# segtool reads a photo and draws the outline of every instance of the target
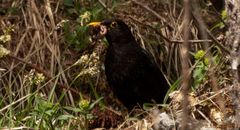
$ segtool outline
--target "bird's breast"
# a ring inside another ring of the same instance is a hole
[[[116,51],[110,48],[111,49],[107,51],[105,62],[105,71],[107,78],[110,78],[111,76],[111,80],[116,81],[120,81],[128,79],[131,75],[130,74],[131,70],[134,69],[136,56],[132,55],[125,51],[119,50]]]

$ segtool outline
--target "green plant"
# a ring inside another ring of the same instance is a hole
[[[80,116],[77,117],[72,115],[72,117],[75,117],[75,121],[76,119],[79,123],[79,127],[80,125],[81,129],[85,129],[87,130],[89,125],[88,125],[90,120],[94,118],[92,114],[91,115],[91,110],[93,109],[95,105],[99,103],[103,98],[104,97],[100,97],[100,98],[96,100],[97,101],[91,103],[91,102],[85,99],[81,99],[79,103],[78,107],[71,107],[67,106],[63,108],[68,111],[70,112],[68,113],[74,113]]]
[[[64,23],[63,28],[65,40],[68,44],[76,50],[78,51],[82,51],[86,49],[90,42],[90,38],[89,38],[87,30],[88,28],[86,25],[90,22],[95,20],[99,20],[98,21],[104,18],[104,8],[98,3],[100,2],[90,1],[82,2],[79,0],[74,1],[72,0],[64,0],[64,4],[68,14],[74,19],[76,20],[72,21],[69,21]],[[89,5],[87,6],[84,5]]]
[[[207,73],[209,62],[208,64],[209,59],[205,58],[204,57],[206,52],[202,50],[200,50],[196,52],[194,56],[194,57],[196,61],[197,62],[198,62],[194,70],[193,71],[193,77],[194,81],[193,85],[193,89],[197,88],[197,86],[199,86],[202,82],[206,80],[207,76],[206,75],[206,71]]]
[[[220,21],[217,23],[212,27],[211,27],[210,31],[211,29],[211,31],[218,28],[220,29],[223,29],[225,27],[225,23],[223,21],[227,19],[227,10],[226,9],[221,12],[221,17],[222,21]]]
[[[220,52],[219,48],[215,47],[214,46],[214,51],[212,53],[213,57],[211,58],[213,59],[209,59],[205,57],[206,52],[204,50],[200,50],[195,53],[194,56],[194,57],[196,61],[196,66],[193,71],[193,80],[194,78],[193,86],[193,90],[194,90],[201,84],[208,79],[207,73],[210,67],[214,67],[213,66],[218,64],[220,61]],[[211,64],[212,61],[212,66]],[[211,62],[209,61],[211,60]]]

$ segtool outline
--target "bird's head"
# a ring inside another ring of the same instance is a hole
[[[117,19],[106,19],[108,20],[104,20],[101,22],[92,22],[88,24],[92,29],[92,33],[95,35],[101,36],[99,37],[105,36],[108,41],[110,44],[116,42],[122,41],[129,42],[126,40],[134,40],[133,36],[130,30],[126,24],[121,20]]]

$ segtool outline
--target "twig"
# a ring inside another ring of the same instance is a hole
[[[211,39],[212,39],[217,46],[221,48],[221,50],[222,50],[228,54],[231,54],[231,51],[227,48],[222,45],[212,34],[207,28],[206,31]]]
[[[38,72],[43,74],[47,79],[47,80],[51,80],[52,78],[50,74],[42,68],[38,66],[35,64],[29,63],[20,58],[13,55],[8,55],[9,58],[13,59],[25,64],[30,67],[34,69]],[[56,83],[60,86],[59,87],[68,91],[69,89],[72,93],[73,92],[76,94],[80,94],[80,93],[79,91],[75,89],[64,85],[60,83]]]
[[[193,9],[192,13],[194,17],[198,24],[197,23],[202,39],[208,39],[208,34],[206,32],[207,28],[205,23],[204,22],[202,17],[199,13],[200,10],[199,3],[195,1],[193,4],[194,9]],[[209,76],[208,76],[210,80],[211,84],[211,86],[214,92],[218,91],[219,89],[217,81],[215,74],[214,65],[213,57],[211,53],[206,53],[206,56],[209,60],[210,65],[209,70]],[[218,105],[220,109],[224,114],[225,110],[225,105],[223,97],[220,95],[215,99],[216,103],[213,102],[213,103]],[[203,46],[206,51],[209,47],[209,43],[207,41]]]
[[[123,116],[121,115],[123,114],[113,109],[106,106],[104,106],[104,108],[114,113],[119,116]]]
[[[156,33],[162,38],[169,43],[171,43],[171,40],[170,40],[166,37],[160,32],[156,29],[150,25],[149,24],[145,24],[137,19],[131,16],[126,16],[133,20],[142,25],[145,26],[149,27],[151,29]]]
[[[151,13],[155,16],[165,24],[172,28],[173,30],[174,28],[174,27],[168,23],[165,19],[166,18],[164,18],[161,16],[155,11],[150,8],[146,5],[135,0],[131,0],[132,2],[140,6],[146,10]]]
[[[224,92],[226,92],[226,93],[230,91],[229,88],[224,88],[220,90],[219,89],[216,93],[215,91],[215,94],[211,95],[213,96],[208,97],[205,99],[195,103],[196,104],[191,105],[194,106],[204,103],[202,102],[207,102],[205,101],[210,100],[216,98],[216,97]],[[234,86],[229,87],[231,88]]]
[[[150,28],[151,29],[162,38],[164,38],[162,39],[169,43],[181,44],[185,42],[182,40],[173,40],[169,39],[166,37],[160,32],[155,28],[150,25],[140,21],[137,19],[131,16],[126,16],[138,23],[144,26],[146,26]],[[188,40],[189,43],[195,43],[193,44],[198,43],[212,42],[212,40],[211,40],[205,39],[207,40]]]
[[[188,43],[201,43],[212,42],[212,40],[188,40]],[[171,40],[172,43],[176,43],[180,44],[184,43],[184,41],[180,40]]]
[[[23,102],[21,101],[24,100],[32,95],[33,94],[28,94],[24,96],[15,101],[4,107],[0,109],[0,112],[2,112],[12,106],[19,102]]]
[[[214,124],[209,120],[210,119],[206,117],[208,116],[206,116],[199,110],[196,111],[205,119],[205,120],[209,122],[209,124],[213,125],[211,124]]]
[[[113,12],[111,10],[111,8],[110,10],[102,0],[98,0],[98,1],[109,13],[113,14]]]

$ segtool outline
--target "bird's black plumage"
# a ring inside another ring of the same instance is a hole
[[[100,33],[104,34],[109,44],[106,55],[105,60],[105,73],[109,84],[112,88],[114,92],[119,99],[126,107],[131,108],[137,104],[137,103],[142,104],[146,102],[151,102],[152,99],[159,103],[163,101],[165,95],[168,89],[168,84],[165,78],[160,70],[157,65],[152,56],[139,46],[136,41],[127,25],[123,21],[116,19],[108,19],[110,20],[105,20],[100,23]]]

